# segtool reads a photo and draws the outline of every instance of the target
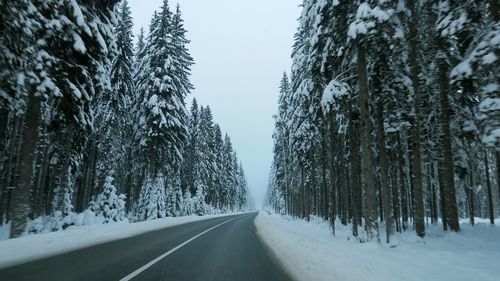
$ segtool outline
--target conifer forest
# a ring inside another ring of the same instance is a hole
[[[0,281],[129,281],[140,280],[197,281],[500,281],[500,0],[0,0]]]
[[[312,214],[330,220],[334,232],[337,217],[344,226],[352,222],[352,234],[357,237],[364,228],[362,240],[389,240],[392,233],[413,230],[422,238],[426,233],[426,225],[441,221],[444,230],[460,232],[459,218],[468,218],[473,225],[475,217],[488,218],[493,224],[500,200],[500,98],[499,83],[500,19],[497,1],[452,0],[422,1],[406,0],[372,1],[304,0],[292,52],[293,65],[289,73],[284,73],[281,82],[278,111],[275,117],[274,156],[266,199],[267,204],[278,212],[306,219]],[[380,228],[385,228],[385,238],[379,235]]]
[[[0,21],[0,166],[0,224],[11,222],[11,238],[27,232],[34,233],[58,230],[99,217],[107,221],[142,221],[165,217],[244,210],[249,206],[245,173],[228,135],[214,122],[210,107],[197,104],[195,99],[187,109],[186,98],[194,86],[190,82],[190,68],[195,63],[188,50],[189,43],[180,7],[171,7],[167,0],[153,16],[146,36],[142,31],[135,39],[132,33],[132,17],[127,1],[18,0],[1,2],[0,9]]]

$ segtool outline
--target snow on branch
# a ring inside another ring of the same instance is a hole
[[[340,82],[336,80],[332,80],[325,89],[323,93],[321,101],[321,105],[323,110],[324,115],[325,114],[329,113],[332,109],[333,105],[340,99],[348,95],[350,90],[348,84],[343,82]]]
[[[373,8],[370,7],[368,3],[361,3],[358,8],[355,21],[350,24],[348,31],[348,36],[353,39],[357,39],[358,35],[366,34],[378,24],[376,23],[382,23],[388,21],[394,12],[392,9],[386,11],[377,6]]]

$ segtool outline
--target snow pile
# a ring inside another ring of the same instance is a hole
[[[0,241],[3,240],[5,240],[9,238],[10,232],[11,223],[9,221],[9,223],[2,225],[0,223]]]
[[[126,218],[125,203],[126,198],[124,194],[117,194],[117,189],[112,183],[114,178],[107,176],[103,190],[97,197],[96,200],[90,203],[90,208],[81,213],[74,213],[69,193],[64,193],[64,211],[55,211],[52,215],[41,216],[29,221],[24,235],[31,234],[45,233],[64,230],[72,226],[78,226],[104,224],[115,222],[128,222],[128,218]],[[0,234],[0,240],[8,239],[8,235],[4,238]]]
[[[500,257],[500,227],[488,225],[485,220],[472,227],[464,222],[461,233],[444,233],[439,225],[428,227],[426,239],[420,239],[412,232],[395,235],[391,244],[368,243],[362,244],[350,236],[350,228],[337,224],[335,238],[328,223],[320,219],[313,219],[310,223],[276,215],[269,215],[261,212],[255,220],[258,234],[270,248],[292,277],[297,280],[309,280],[376,281],[380,280],[417,281],[449,280],[460,281],[495,281],[499,280],[500,270],[498,264]]]
[[[63,214],[63,212],[59,211],[54,212],[54,214],[50,216],[41,216],[29,221],[27,227],[26,231],[24,235],[30,235],[42,233],[46,233],[56,231],[61,231],[73,226],[77,226],[94,225],[101,224],[105,223],[103,218],[96,216],[96,214],[90,210],[87,210],[82,213],[76,213],[72,212],[67,214]],[[8,240],[8,235],[4,238]]]
[[[73,226],[64,231],[31,235],[18,238],[0,241],[0,268],[4,268],[9,266],[43,258],[70,251],[88,247],[99,244],[138,235],[147,232],[164,228],[192,222],[230,215],[229,213],[224,215],[191,216],[161,219],[137,223],[117,222],[117,223],[97,225]],[[8,232],[9,227],[0,227],[0,234],[5,230]]]

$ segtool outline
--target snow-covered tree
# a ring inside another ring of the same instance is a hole
[[[105,180],[103,191],[98,195],[95,201],[91,204],[91,208],[97,217],[102,217],[105,223],[122,221],[126,219],[125,203],[126,197],[124,194],[118,194],[116,187],[112,184],[114,179],[109,175]]]
[[[38,137],[50,142],[57,156],[50,160],[58,164],[54,174],[59,180],[54,184],[64,189],[69,186],[68,170],[76,167],[71,161],[81,150],[87,131],[92,128],[93,112],[90,107],[92,99],[108,91],[110,87],[106,69],[110,64],[108,55],[111,51],[111,47],[113,31],[110,19],[117,1],[108,1],[99,6],[83,1],[54,1],[21,1],[7,5],[2,5],[2,18],[11,19],[4,22],[2,28],[3,32],[1,61],[7,61],[2,76],[19,77],[14,84],[11,79],[2,80],[2,105],[6,99],[14,110],[19,103],[25,104],[24,108],[17,107],[16,112],[22,112],[24,120],[22,138],[17,140],[21,146],[19,164],[16,168],[19,181],[13,183],[17,188],[11,191],[13,224],[11,236],[18,236],[23,232],[26,225],[27,216],[32,210],[29,201],[31,190],[38,192],[44,189],[38,188],[34,189],[32,179],[36,171],[32,168]],[[36,206],[35,212],[40,213],[42,209]],[[42,119],[44,126],[39,129]],[[40,173],[37,177],[45,177]]]
[[[168,2],[165,0],[159,12],[153,17],[147,42],[145,46],[145,53],[141,65],[145,70],[139,74],[139,81],[138,90],[140,94],[140,104],[139,133],[141,145],[145,147],[148,154],[149,173],[153,175],[159,172],[165,172],[163,164],[168,160],[178,161],[182,158],[183,146],[186,140],[187,128],[187,113],[184,100],[189,88],[184,79],[184,73],[179,73],[179,66],[176,62],[175,46],[171,43],[174,41],[172,15]]]
[[[165,188],[165,181],[163,175],[159,174],[156,178],[147,178],[142,186],[138,201],[136,203],[135,220],[141,221],[158,219],[159,218],[163,218],[167,216],[166,209],[166,204],[167,200]]]
[[[413,226],[419,236],[425,236],[425,216],[434,224],[441,219],[444,230],[459,231],[459,216],[468,216],[474,224],[474,216],[479,211],[493,218],[493,193],[488,165],[493,156],[500,160],[495,132],[498,128],[495,107],[498,92],[497,65],[498,44],[494,44],[498,28],[498,12],[494,1],[415,1],[411,0],[321,1],[304,0],[293,47],[290,79],[285,74],[281,81],[280,93],[273,137],[274,153],[266,204],[277,211],[307,219],[314,214],[330,220],[334,231],[337,217],[346,226],[350,221],[353,235],[361,240],[378,240],[379,224],[385,226],[388,242],[392,232],[406,230]],[[359,225],[367,230],[367,236],[359,236]],[[487,187],[477,195],[478,182]],[[478,195],[485,201],[478,204]],[[479,174],[486,175],[484,179],[478,179]]]

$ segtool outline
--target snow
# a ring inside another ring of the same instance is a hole
[[[10,230],[11,223],[9,222],[8,224],[2,225],[0,223],[0,241],[5,240],[9,238]]]
[[[74,46],[73,44],[74,49],[82,54],[85,54],[87,50],[84,43],[82,39],[77,33],[73,34],[74,40]]]
[[[441,36],[446,38],[455,34],[464,28],[466,24],[468,21],[467,15],[465,13],[461,13],[459,18],[455,19],[453,19],[453,15],[451,14],[448,15],[439,21],[437,28],[439,30],[441,30]]]
[[[0,241],[0,269],[18,264],[35,260],[99,244],[129,237],[164,228],[178,225],[212,218],[228,216],[229,214],[223,215],[189,216],[182,217],[167,218],[137,223],[131,223],[121,222],[109,224],[97,225],[89,225],[77,227],[71,227],[64,231],[39,234],[26,236],[18,238]],[[8,234],[8,227],[4,226],[0,228],[0,238],[7,238]]]
[[[463,131],[466,132],[471,132],[473,133],[478,131],[478,129],[474,122],[475,121],[468,120],[463,122]]]
[[[149,107],[153,107],[157,105],[158,103],[158,96],[155,94],[153,94],[150,98],[148,102],[147,103]]]
[[[460,281],[499,281],[500,271],[498,264],[500,257],[500,227],[487,224],[484,220],[476,219],[479,223],[474,226],[462,223],[462,233],[443,232],[440,225],[429,226],[425,239],[418,238],[413,231],[395,235],[390,244],[380,243],[360,243],[350,235],[350,229],[338,223],[335,238],[327,221],[312,217],[311,223],[261,212],[255,220],[258,234],[271,250],[278,260],[295,280],[311,280],[376,281],[380,280],[419,281],[449,280]]]
[[[55,97],[62,97],[62,95],[59,89],[51,79],[47,77],[44,77],[44,79],[37,87],[37,91],[41,93],[46,92],[48,92]]]
[[[495,62],[496,62],[497,58],[497,56],[492,52],[489,53],[482,57],[483,63],[483,64],[488,65],[486,64],[491,64]]]
[[[80,8],[80,7],[76,1],[77,0],[72,0],[70,1],[69,2],[73,9],[73,15],[75,18],[77,23],[80,27],[84,27],[86,26],[86,22],[81,9]]]
[[[356,39],[358,34],[365,34],[368,32],[368,28],[370,28],[374,27],[374,24],[370,22],[368,23],[366,23],[361,21],[359,22],[355,22],[349,25],[348,36],[354,39]]]
[[[493,112],[500,111],[500,98],[488,98],[490,97],[486,98],[480,103],[479,108],[481,112]]]
[[[394,12],[392,9],[385,11],[376,6],[372,9],[368,3],[364,2],[359,5],[357,10],[356,17],[355,21],[349,25],[348,36],[353,39],[356,39],[358,35],[365,34],[370,30],[375,27],[377,23],[382,23],[388,21]]]
[[[498,90],[499,86],[498,88],[499,85],[495,83],[490,83],[483,87],[483,91],[485,94],[492,93],[493,93]]]
[[[97,197],[96,201],[91,203],[92,208],[98,218],[100,216],[105,223],[121,221],[126,221],[126,216],[125,205],[126,195],[122,194],[117,195],[117,190],[113,183],[113,177],[107,176],[105,182],[104,189]]]
[[[451,72],[450,75],[452,78],[455,77],[462,78],[471,76],[473,71],[472,70],[470,63],[468,60],[465,60],[457,65]]]
[[[67,83],[68,81],[69,86],[72,91],[74,96],[78,99],[81,99],[82,95],[81,91],[72,83],[68,80]]]
[[[332,80],[325,89],[321,100],[321,106],[323,110],[324,113],[328,113],[330,110],[330,106],[334,104],[336,99],[338,99],[348,95],[349,93],[349,89],[347,84],[345,83],[339,82],[335,80]]]
[[[488,132],[483,136],[482,141],[484,143],[487,145],[492,146],[500,142],[500,128],[496,128]]]
[[[108,48],[106,42],[97,28],[95,30],[95,36],[104,54],[107,54],[108,52]]]

